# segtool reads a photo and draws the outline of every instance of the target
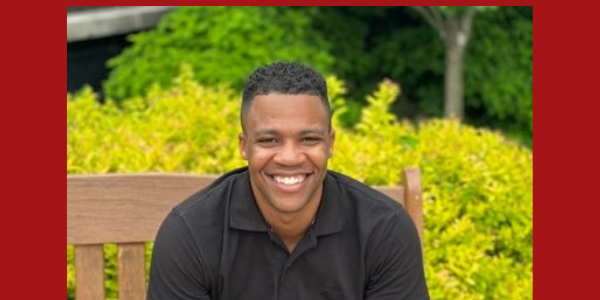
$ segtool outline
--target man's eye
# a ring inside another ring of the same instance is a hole
[[[320,140],[319,138],[315,137],[305,137],[301,139],[301,142],[304,144],[308,144],[310,145],[318,143]]]
[[[277,144],[277,140],[273,138],[262,138],[264,139],[259,139],[258,142],[259,144],[268,145],[273,145]]]

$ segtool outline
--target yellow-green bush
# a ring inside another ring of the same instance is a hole
[[[337,130],[335,149],[329,168],[346,173],[370,184],[382,185],[399,183],[401,169],[406,166],[418,166],[422,169],[425,213],[425,269],[432,299],[532,299],[532,200],[533,155],[531,151],[507,140],[498,133],[466,126],[454,121],[430,120],[417,125],[398,121],[387,110],[400,91],[395,83],[385,82],[368,99],[369,104],[362,112],[361,121],[352,129],[340,128],[340,117],[347,107],[342,97],[345,91],[342,82],[329,77],[330,96],[335,110],[333,123]],[[67,95],[67,174],[154,171],[204,173],[221,173],[244,164],[237,152],[237,135],[240,131],[238,115],[240,102],[239,97],[226,87],[205,88],[192,81],[191,70],[184,70],[170,90],[153,89],[145,99],[129,99],[121,107],[111,103],[104,105],[97,104],[91,91],[85,90],[74,96]],[[114,270],[114,247],[107,247],[107,290],[109,298],[116,298]],[[67,282],[68,298],[72,296],[72,252],[67,248]]]
[[[70,299],[74,299],[74,286],[75,280],[74,276],[73,255],[73,248],[69,246],[67,246],[67,298]]]

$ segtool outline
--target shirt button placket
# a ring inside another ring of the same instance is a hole
[[[290,292],[291,292],[290,288],[289,271],[289,270],[291,266],[291,260],[288,258],[284,263],[283,268],[280,285],[280,288],[279,299],[288,299],[291,297]]]

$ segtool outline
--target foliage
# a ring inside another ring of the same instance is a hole
[[[235,88],[240,88],[246,76],[257,67],[276,60],[283,60],[304,62],[326,73],[333,62],[333,58],[328,52],[329,44],[320,33],[311,29],[310,18],[296,9],[285,7],[178,7],[161,20],[157,28],[149,31],[136,34],[130,37],[133,44],[118,56],[110,60],[108,64],[113,69],[104,85],[106,95],[119,100],[133,96],[143,95],[154,81],[166,87],[177,73],[179,66],[184,62],[194,67],[196,80],[204,84],[212,85],[222,82],[231,82]]]
[[[207,86],[229,81],[234,89],[239,89],[245,77],[256,67],[275,60],[293,60],[307,63],[326,73],[331,71],[347,82],[351,98],[347,103],[348,111],[341,122],[348,128],[360,120],[360,108],[365,105],[366,94],[375,89],[380,78],[389,78],[402,84],[403,94],[391,107],[396,115],[418,119],[443,115],[444,50],[437,33],[413,10],[401,7],[179,7],[164,18],[156,29],[131,36],[133,45],[108,63],[113,71],[105,85],[105,94],[119,101],[128,97],[145,95],[152,81],[164,87],[169,86],[181,63],[186,62],[194,68],[196,80]],[[532,79],[532,7],[481,7],[474,23],[465,63],[465,96],[466,122],[475,125],[501,129],[528,145],[532,144],[533,128]],[[449,15],[464,11],[466,7],[441,7],[441,11]]]
[[[334,110],[334,125],[337,131],[335,149],[329,168],[342,172],[373,185],[386,185],[399,183],[402,167],[417,166],[422,170],[425,214],[425,269],[432,299],[532,299],[532,246],[533,156],[531,151],[508,140],[498,133],[444,120],[427,120],[417,125],[397,120],[389,109],[401,90],[398,85],[390,81],[383,82],[368,99],[368,104],[362,111],[360,121],[352,128],[339,127],[347,111],[344,83],[334,78],[328,78],[330,96]],[[191,69],[184,69],[172,89],[154,89],[146,99],[131,99],[120,107],[111,102],[104,105],[96,104],[92,91],[86,90],[67,99],[67,174],[152,171],[206,173],[221,173],[244,164],[237,153],[239,98],[231,89],[222,87],[204,87],[193,81]],[[72,252],[67,248],[67,280],[68,298],[72,289]],[[114,271],[114,250],[107,250],[107,275]],[[108,275],[108,296],[115,297],[114,278]]]
[[[315,17],[317,29],[323,32],[335,46],[330,52],[337,58],[332,69],[346,81],[352,98],[347,104],[359,103],[364,104],[364,96],[374,89],[379,78],[389,78],[401,84],[404,91],[392,107],[395,114],[416,119],[443,115],[444,49],[436,31],[415,11],[400,7],[341,8],[323,7]],[[487,7],[479,12],[475,20],[465,62],[465,91],[466,121],[471,124],[504,130],[530,146],[533,133],[532,84],[532,7]],[[446,13],[459,12],[465,9],[458,7],[441,8]],[[354,124],[359,119],[355,115],[349,118]]]
[[[75,289],[74,291],[75,284],[74,267],[73,263],[73,259],[74,255],[72,246],[67,246],[67,299],[74,299],[75,295]]]
[[[497,6],[433,6],[436,8],[443,14],[449,17],[452,17],[457,15],[466,13],[472,7],[479,11],[483,12],[484,11],[495,10],[499,7]]]
[[[85,89],[75,96],[76,100],[67,102],[67,174],[90,173],[117,173],[138,172],[151,170],[165,172],[222,173],[243,163],[238,156],[237,145],[231,142],[231,137],[236,137],[239,131],[238,121],[239,103],[232,101],[234,92],[224,87],[205,88],[190,80],[195,76],[188,67],[184,67],[182,75],[175,81],[178,88],[171,90],[156,89],[150,92],[147,99],[133,98],[123,103],[121,107],[110,101],[104,105],[98,104],[91,90]]]
[[[532,7],[503,7],[498,10],[488,14],[480,14],[475,21],[473,35],[473,47],[469,49],[469,61],[466,66],[465,91],[471,122],[478,124],[484,124],[493,119],[495,127],[503,129],[509,134],[530,145],[532,143],[533,129],[533,34]]]

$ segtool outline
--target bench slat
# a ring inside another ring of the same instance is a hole
[[[130,243],[128,244],[118,244],[118,269],[119,291],[119,300],[144,300],[146,297],[146,281],[145,258],[145,243]]]
[[[396,186],[392,187],[374,187],[375,189],[393,199],[397,201],[403,205],[405,205],[404,196],[405,198],[404,192],[404,188],[401,186]]]
[[[103,245],[79,245],[75,247],[75,265],[76,287],[76,300],[105,300],[104,279],[104,268]]]
[[[422,189],[422,182],[420,169],[416,168],[405,168],[403,171],[403,185],[405,186],[404,193],[405,208],[408,213],[415,224],[421,241],[421,246],[423,250],[423,212]]]
[[[217,176],[202,176],[171,174],[109,174],[105,175],[75,175],[67,176],[67,244],[88,244],[144,242],[153,241],[161,223],[172,208],[185,199],[214,181]]]

